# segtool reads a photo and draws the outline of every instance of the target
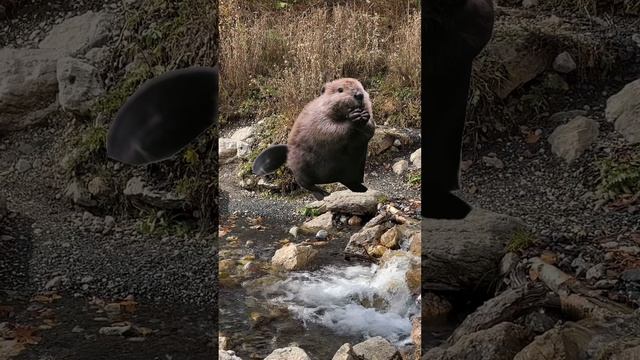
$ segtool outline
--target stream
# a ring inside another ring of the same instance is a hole
[[[221,287],[219,295],[220,317],[220,334],[230,339],[228,348],[244,359],[263,359],[275,349],[295,345],[303,348],[312,359],[330,359],[343,343],[355,344],[374,336],[381,336],[392,342],[402,351],[411,352],[412,344],[410,337],[412,326],[410,318],[421,310],[419,298],[411,294],[405,280],[405,275],[410,263],[408,256],[395,256],[380,266],[366,262],[345,260],[342,251],[351,234],[359,228],[347,226],[330,235],[326,242],[317,242],[310,236],[299,236],[296,240],[287,232],[292,225],[273,217],[254,219],[241,216],[228,216],[221,219],[220,253],[220,261],[235,261],[235,267],[230,268],[231,276],[221,275]],[[271,257],[286,239],[297,243],[307,239],[319,252],[311,266],[302,271],[280,272],[269,267]]]

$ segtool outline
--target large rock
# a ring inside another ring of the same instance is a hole
[[[104,46],[108,41],[115,17],[111,13],[104,11],[98,13],[90,11],[84,14],[70,18],[57,25],[55,25],[49,33],[39,44],[39,49],[48,49],[57,51],[61,56],[82,54],[92,48]]]
[[[628,84],[619,92],[608,99],[605,113],[607,121],[613,122],[616,130],[623,135],[626,140],[632,144],[640,143],[640,78]]]
[[[384,338],[377,336],[360,343],[353,346],[353,351],[355,355],[365,360],[403,360],[397,348]]]
[[[234,352],[232,351],[219,350],[218,355],[218,360],[242,360],[241,358],[236,356]]]
[[[311,263],[311,262],[318,253],[312,246],[289,243],[276,251],[272,259],[272,263],[274,266],[281,267],[287,270],[299,270],[304,268]]]
[[[499,63],[503,65],[505,71],[504,78],[494,90],[498,96],[502,99],[506,98],[511,92],[532,80],[545,71],[549,64],[553,59],[550,54],[535,51],[533,47],[526,40],[526,35],[515,39],[509,38],[489,44],[489,52],[495,55]]]
[[[223,164],[232,162],[239,158],[243,158],[248,156],[250,152],[250,145],[243,141],[236,140],[225,138],[220,138],[218,142],[218,151],[219,161]]]
[[[421,160],[421,148],[419,148],[410,155],[410,160],[414,167],[420,169],[422,161]]]
[[[351,344],[347,343],[345,343],[340,347],[331,360],[357,360],[356,356],[353,351]]]
[[[514,360],[554,359],[561,360],[587,359],[606,360],[628,360],[640,358],[640,314],[637,310],[634,314],[612,318],[606,321],[601,321],[593,318],[574,322],[567,322],[539,336],[515,356]]]
[[[515,355],[529,343],[531,336],[527,329],[519,325],[507,322],[503,322],[488,329],[469,334],[464,336],[451,346],[443,346],[432,349],[424,355],[424,359],[437,360],[479,360],[483,359],[500,360],[512,360]],[[555,359],[555,357],[551,357],[548,359]]]
[[[40,122],[57,107],[56,95],[58,91],[56,75],[56,54],[49,50],[0,48],[0,132],[20,130],[26,127]]]
[[[575,160],[596,141],[599,134],[599,126],[597,122],[591,119],[581,116],[577,116],[566,124],[558,126],[549,137],[548,140],[551,145],[551,149],[553,153],[562,158],[569,163]]]
[[[263,360],[311,360],[304,350],[298,347],[288,347],[286,348],[278,349],[274,350],[271,354]]]
[[[371,215],[377,213],[377,205],[385,200],[386,196],[377,190],[370,189],[366,192],[360,193],[347,190],[334,192],[323,199],[326,210],[336,213],[344,213],[354,215]]]
[[[145,186],[144,180],[140,177],[133,177],[127,181],[123,194],[132,200],[141,203],[149,205],[153,207],[164,209],[182,209],[188,206],[185,198],[174,193],[157,191]]]
[[[321,230],[329,231],[329,230],[333,229],[333,215],[330,211],[323,214],[305,222],[305,223],[300,226],[300,228],[304,233],[311,234],[315,233]]]
[[[396,142],[396,140],[400,142],[401,146],[408,146],[420,141],[419,134],[413,132],[409,130],[398,129],[384,126],[377,126],[373,137],[368,144],[368,153],[375,156],[384,152],[391,148]]]
[[[57,76],[59,93],[58,98],[60,105],[64,110],[78,114],[85,115],[89,113],[90,108],[99,96],[104,93],[104,88],[97,69],[93,66],[81,60],[68,57],[64,57],[57,61]]]
[[[516,218],[476,208],[463,220],[444,220],[422,219],[422,236],[426,239],[422,243],[423,273],[423,288],[436,290],[444,288],[469,289],[478,289],[488,287],[499,274],[499,267],[500,261],[506,252],[505,247],[517,232],[525,228],[524,224]]]

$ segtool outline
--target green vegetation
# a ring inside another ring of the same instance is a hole
[[[597,188],[597,193],[603,198],[607,200],[613,200],[622,195],[631,195],[640,194],[640,147],[635,153],[616,159],[610,158],[598,161],[598,166],[600,170],[599,182]]]
[[[536,235],[532,232],[526,229],[517,229],[512,236],[511,240],[508,244],[506,250],[510,252],[518,252],[526,249],[530,247],[535,244],[537,240]]]

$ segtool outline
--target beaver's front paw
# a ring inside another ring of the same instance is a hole
[[[370,119],[370,115],[367,110],[360,109],[356,109],[352,111],[351,111],[348,116],[351,121],[358,123],[365,123]]]

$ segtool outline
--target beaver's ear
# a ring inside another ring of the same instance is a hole
[[[321,95],[324,94],[326,89],[325,90],[325,85],[323,85],[321,89]]]

